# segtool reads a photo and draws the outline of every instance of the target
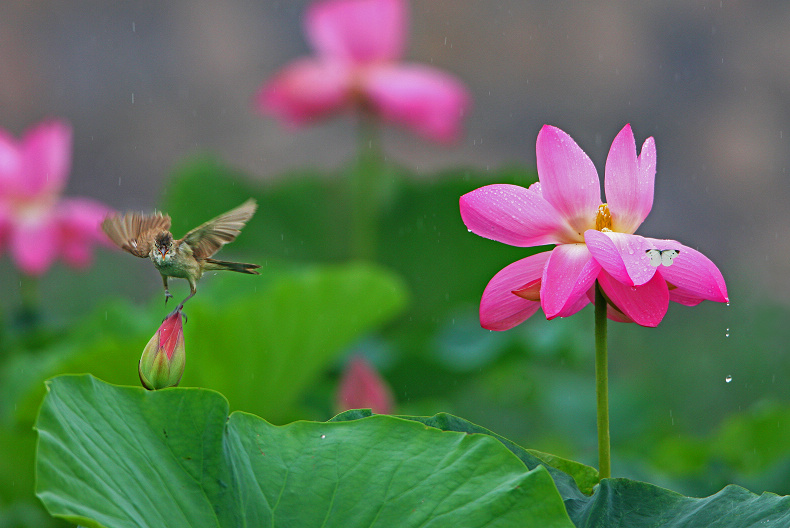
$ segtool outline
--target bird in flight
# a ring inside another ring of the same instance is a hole
[[[127,213],[122,215],[112,214],[107,216],[102,223],[102,229],[117,246],[137,257],[150,258],[161,275],[165,291],[165,302],[173,296],[168,289],[168,277],[185,278],[189,283],[191,292],[180,304],[176,310],[181,310],[185,302],[195,295],[197,282],[205,271],[226,270],[258,275],[257,269],[260,265],[217,260],[210,258],[225,244],[233,241],[257,209],[256,200],[250,199],[239,206],[202,224],[188,232],[183,238],[176,240],[169,230],[171,225],[170,216],[159,212],[147,215],[135,212]]]

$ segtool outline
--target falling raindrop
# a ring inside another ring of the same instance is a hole
[[[733,379],[731,375],[727,375],[725,379],[726,384],[727,383],[730,383],[732,380]]]

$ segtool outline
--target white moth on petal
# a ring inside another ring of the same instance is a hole
[[[645,251],[650,259],[650,264],[655,267],[660,265],[669,266],[673,263],[674,258],[679,254],[679,250],[671,249],[660,250],[656,249],[650,249]]]

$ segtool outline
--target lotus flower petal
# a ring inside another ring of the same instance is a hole
[[[629,318],[638,324],[649,327],[655,327],[660,323],[667,311],[669,300],[669,294],[667,286],[660,273],[656,273],[651,280],[641,286],[631,286],[624,284],[612,277],[604,271],[599,275],[598,280],[608,300]]]
[[[525,299],[516,295],[512,292],[541,279],[545,264],[549,257],[549,252],[542,252],[517,261],[505,267],[493,277],[486,287],[483,293],[480,306],[480,318],[482,327],[491,330],[507,330],[521,323],[535,313],[541,306],[540,302]]]
[[[26,196],[32,196],[48,193],[56,194],[61,192],[66,183],[71,163],[72,132],[70,126],[62,122],[53,121],[41,124],[29,131],[22,140],[21,149],[21,169],[17,183],[19,191]]]
[[[112,243],[100,228],[100,224],[110,211],[108,207],[98,202],[83,198],[61,199],[57,205],[55,215],[58,220],[63,258],[68,264],[78,268],[84,268],[92,263],[92,247],[95,242],[101,243],[109,247],[113,247]]]
[[[305,31],[314,49],[322,55],[344,59],[356,62],[389,61],[398,59],[402,56],[405,44],[408,22],[408,8],[402,0],[332,0],[313,4],[307,12],[305,20]]]
[[[314,120],[326,117],[341,110],[350,103],[351,83],[350,66],[342,61],[304,58],[294,62],[281,71],[269,82],[262,87],[256,96],[256,106],[262,113],[274,115],[294,126],[304,125]]]
[[[545,125],[538,135],[536,153],[537,168],[544,198],[563,216],[578,235],[577,241],[581,242],[584,231],[595,228],[595,219],[598,208],[601,203],[600,182],[595,168],[591,160],[569,135],[557,128]]]
[[[559,243],[561,237],[557,233],[570,230],[563,219],[543,197],[538,182],[529,188],[506,184],[498,184],[485,186],[463,195],[460,199],[460,208],[462,219],[469,230],[480,236],[514,246],[525,247]]]
[[[648,238],[647,241],[657,249],[674,249],[679,251],[671,266],[660,266],[660,273],[665,280],[677,289],[672,290],[673,296],[677,297],[682,304],[693,305],[694,299],[707,300],[718,302],[728,302],[727,288],[721,273],[714,263],[704,255],[698,251],[673,240],[665,240]]]
[[[646,251],[654,247],[644,237],[622,233],[588,230],[585,234],[585,241],[590,252],[608,274],[620,282],[627,285],[641,285],[650,280],[656,272],[656,268],[650,265],[649,260],[646,256]]]
[[[460,136],[462,121],[470,108],[471,97],[462,83],[452,75],[432,67],[415,64],[405,64],[371,68],[365,72],[361,85],[365,98],[373,107],[376,113],[386,121],[406,126],[417,133],[435,141],[446,143],[454,141]]]
[[[10,235],[10,244],[13,257],[18,268],[28,275],[39,276],[47,271],[58,255],[60,240],[60,229],[54,216],[46,214],[40,217],[16,224]]]
[[[634,136],[630,125],[626,125],[613,141],[605,166],[605,194],[612,216],[613,231],[633,234],[652,209],[656,168],[656,150],[653,138],[647,138],[642,147],[641,154],[637,157]]]
[[[554,248],[544,270],[541,291],[541,302],[544,313],[548,319],[556,317],[569,315],[569,311],[578,311],[577,304],[592,286],[601,269],[600,264],[593,258],[584,244],[563,244]]]
[[[5,196],[19,193],[19,189],[22,185],[22,168],[22,156],[19,144],[16,139],[4,130],[0,129],[0,196]]]

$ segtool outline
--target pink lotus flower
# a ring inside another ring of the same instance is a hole
[[[398,62],[404,51],[408,21],[407,7],[402,0],[330,0],[313,4],[308,10],[305,19],[305,32],[316,54],[292,62],[261,88],[256,97],[256,105],[261,112],[274,115],[293,126],[299,126],[350,109],[373,114],[386,121],[403,125],[432,140],[448,143],[459,135],[460,123],[470,104],[470,98],[464,86],[453,76],[426,65]]]
[[[341,380],[338,392],[336,406],[339,412],[350,409],[363,409],[370,408],[374,413],[383,414],[391,414],[393,407],[393,398],[390,388],[372,366],[363,357],[357,357],[349,362]]]
[[[25,134],[20,142],[0,128],[0,251],[9,246],[16,265],[25,274],[37,276],[45,273],[59,256],[68,264],[77,268],[89,265],[92,257],[91,245],[96,242],[109,243],[98,226],[110,209],[88,198],[61,198],[60,194],[66,183],[71,161],[71,129],[66,123],[55,121],[40,124]]]
[[[552,250],[527,257],[507,266],[494,276],[483,293],[480,308],[481,326],[493,330],[504,330],[514,327],[542,308],[547,318],[571,316],[593,300],[595,280],[599,282],[609,305],[607,311],[610,319],[653,327],[659,325],[671,300],[691,307],[705,300],[728,302],[726,286],[718,268],[703,254],[674,240],[652,239],[633,234],[649,213],[652,206],[656,163],[655,143],[652,137],[646,140],[638,157],[631,125],[626,125],[614,140],[606,162],[604,187],[608,203],[601,203],[599,178],[591,160],[566,133],[554,127],[544,126],[537,138],[537,166],[539,181],[528,188],[512,185],[488,185],[462,196],[460,202],[461,217],[469,230],[481,236],[515,246],[526,247],[557,244]],[[677,256],[667,265],[653,265],[648,251],[653,250],[677,250]]]

